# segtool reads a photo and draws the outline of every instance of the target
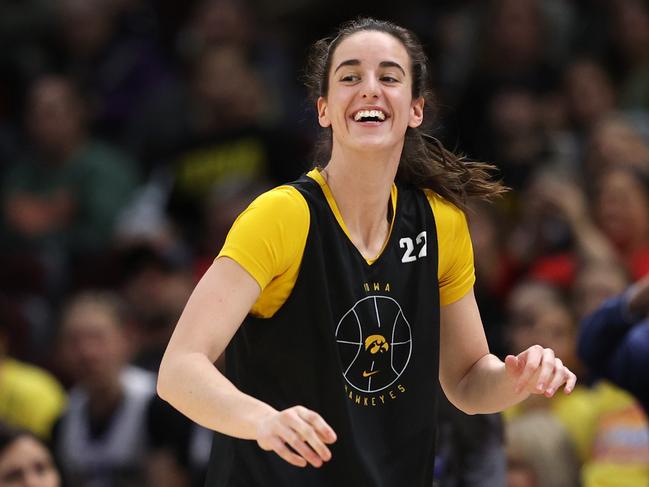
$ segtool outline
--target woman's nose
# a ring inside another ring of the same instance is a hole
[[[374,77],[368,76],[365,79],[361,88],[363,98],[378,98],[380,91],[380,87],[378,81]]]

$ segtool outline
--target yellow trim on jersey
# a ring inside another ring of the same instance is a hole
[[[252,314],[265,318],[272,317],[288,298],[297,279],[310,225],[310,212],[307,202],[299,191],[292,186],[280,186],[261,195],[236,219],[228,235],[224,247],[216,258],[227,256],[241,265],[259,284],[261,293],[251,310]],[[473,253],[466,218],[462,211],[432,191],[424,190],[435,217],[437,232],[439,262],[438,271],[441,305],[447,305],[463,297],[473,286],[475,279],[473,263]],[[331,209],[342,230],[349,236],[348,232],[329,188],[318,171],[314,170],[307,174],[320,185]],[[393,216],[390,228],[391,234],[396,214],[397,188],[394,184],[391,190],[391,200],[393,207]],[[375,261],[365,259],[370,265]]]
[[[349,240],[352,241],[348,230],[337,205],[330,188],[321,174],[316,168],[307,173],[307,176],[316,181],[320,185],[328,203],[339,225]],[[390,197],[392,208],[392,217],[388,234],[378,254],[373,258],[364,258],[368,265],[372,265],[380,256],[386,247],[391,235],[396,213],[397,197],[397,187],[393,182],[391,189]]]
[[[463,211],[430,189],[423,189],[426,195],[434,215],[436,224],[438,245],[438,275],[440,291],[440,305],[444,306],[453,303],[467,294],[475,284],[475,276],[473,254],[473,249],[466,217]]]

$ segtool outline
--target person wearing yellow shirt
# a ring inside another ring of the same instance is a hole
[[[473,292],[473,256],[463,208],[469,197],[490,197],[504,189],[489,178],[490,165],[465,161],[429,139],[422,128],[426,103],[433,103],[427,86],[429,69],[422,45],[410,31],[387,21],[361,18],[343,25],[336,34],[315,44],[310,61],[309,82],[323,134],[323,151],[317,159],[319,167],[288,185],[262,195],[235,222],[221,252],[193,292],[171,338],[160,367],[158,390],[161,397],[197,422],[216,431],[207,486],[347,485],[429,487],[433,480],[436,428],[435,409],[438,384],[455,406],[471,414],[499,411],[535,393],[551,396],[562,387],[568,394],[575,385],[576,377],[550,350],[535,345],[502,361],[490,354]],[[226,347],[226,377],[212,365]]]
[[[11,358],[8,354],[8,339],[4,327],[4,323],[0,323],[0,420],[10,425],[27,429],[42,438],[48,439],[53,425],[65,406],[66,400],[66,395],[62,387],[50,373],[34,365]]]
[[[538,396],[533,396],[505,411],[504,415],[508,424],[530,414],[544,411],[554,418],[566,432],[581,464],[581,482],[584,487],[644,487],[649,485],[649,424],[640,404],[630,395],[607,381],[600,381],[592,386],[578,384],[571,395],[557,395],[549,399]],[[509,334],[512,348],[524,347],[529,343],[537,342],[557,350],[571,369],[577,370],[581,367],[576,354],[577,328],[576,318],[554,287],[540,282],[521,283],[511,294],[509,306]]]

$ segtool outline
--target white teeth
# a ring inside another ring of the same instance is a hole
[[[377,118],[382,121],[384,121],[386,117],[383,111],[379,110],[359,110],[354,116],[354,121],[358,121],[363,118]]]

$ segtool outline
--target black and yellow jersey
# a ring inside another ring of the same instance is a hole
[[[293,183],[273,190],[257,199],[236,221],[220,255],[234,259],[256,279],[263,292],[229,345],[226,353],[227,375],[239,389],[281,410],[298,404],[318,412],[335,430],[339,440],[331,446],[332,460],[319,469],[292,467],[273,452],[262,451],[255,442],[215,434],[208,486],[327,486],[348,485],[394,487],[428,487],[432,486],[439,362],[439,307],[461,298],[473,285],[474,275],[470,239],[463,213],[432,192],[397,183],[391,190],[392,220],[389,235],[379,255],[368,262],[353,245],[327,185],[316,170]]]
[[[307,201],[296,187],[285,184],[259,196],[236,220],[219,255],[229,257],[236,261],[252,275],[262,289],[262,293],[253,307],[252,314],[261,317],[271,317],[290,294],[297,277],[309,230],[310,213]],[[462,211],[432,191],[424,190],[434,215],[438,234],[440,299],[442,305],[450,304],[465,295],[473,286],[475,279],[471,241],[465,216]],[[347,236],[348,232],[330,190],[318,170],[312,170],[307,175],[318,183],[338,224]],[[393,185],[391,193],[392,216],[395,212],[398,193],[397,186]]]

